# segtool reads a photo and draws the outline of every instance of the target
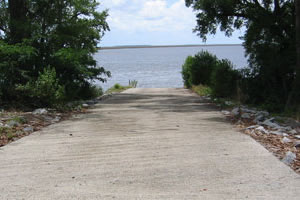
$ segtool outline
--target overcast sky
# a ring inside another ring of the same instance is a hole
[[[111,31],[106,33],[99,46],[131,45],[169,45],[192,44],[203,44],[202,40],[194,33],[192,31],[196,24],[195,14],[191,8],[186,8],[184,0],[98,0],[101,4],[99,9],[109,9],[109,16],[108,21]],[[206,44],[239,44],[242,42],[238,37],[242,35],[241,31],[237,31],[231,38],[225,37],[223,32],[218,33],[214,36],[209,36]]]

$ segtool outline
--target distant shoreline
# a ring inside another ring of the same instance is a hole
[[[141,45],[123,46],[118,46],[104,47],[100,47],[97,49],[101,50],[118,49],[129,49],[146,48],[162,48],[179,47],[203,47],[220,46],[240,46],[243,44],[209,44],[205,45],[152,45]]]

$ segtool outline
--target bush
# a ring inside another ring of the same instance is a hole
[[[213,72],[217,66],[217,61],[218,61],[217,57],[213,55],[206,51],[201,51],[201,52],[195,55],[194,57],[190,56],[187,58],[183,66],[182,67],[182,73],[185,86],[189,88],[193,85],[200,85],[198,84],[206,85],[210,85],[211,83],[211,76]]]
[[[190,88],[192,87],[191,78],[190,80],[191,69],[194,64],[195,59],[194,58],[193,56],[188,56],[185,61],[184,65],[182,67],[182,76],[184,81],[184,85],[186,88]]]
[[[56,104],[60,104],[64,102],[65,98],[65,91],[64,86],[60,85],[59,86],[58,80],[56,76],[56,72],[54,68],[46,67],[41,74],[40,72],[38,78],[36,81],[31,81],[29,82],[25,85],[19,85],[16,89],[22,92],[23,92],[23,96],[26,96],[30,98],[32,103],[33,102],[34,102],[39,105],[45,105],[49,107],[55,106]]]
[[[95,98],[99,96],[103,95],[103,91],[101,87],[94,85],[88,82],[83,82],[85,83],[77,84],[78,85],[74,84],[70,87],[68,88],[73,88],[67,93],[68,97],[68,101],[79,100],[86,100]],[[73,92],[73,94],[69,93],[72,92]]]
[[[195,60],[194,64],[191,69],[191,82],[193,85],[197,85],[201,84],[206,85],[210,85],[211,81],[211,76],[217,65],[217,61],[218,61],[217,57],[213,55],[206,51],[201,51],[201,52],[195,55]]]
[[[239,71],[233,69],[233,64],[228,60],[220,60],[215,56],[206,51],[202,51],[194,56],[188,56],[182,68],[182,75],[184,82],[185,87],[190,88],[194,88],[192,90],[201,91],[202,96],[204,92],[207,96],[207,94],[211,94],[216,97],[224,97],[222,98],[230,97],[234,97],[237,93],[237,84],[241,76]]]
[[[233,69],[233,65],[229,60],[225,59],[225,60],[219,60],[217,66],[211,76],[211,85],[213,96],[226,98],[227,97],[234,97],[237,93],[237,84],[240,76],[238,71]]]
[[[122,86],[121,85],[117,83],[118,84],[116,84],[112,87],[115,89],[122,89],[124,87]]]

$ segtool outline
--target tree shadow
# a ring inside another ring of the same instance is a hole
[[[137,109],[146,110],[150,110],[164,112],[176,112],[180,113],[199,112],[211,112],[219,110],[217,106],[209,102],[203,98],[198,96],[174,95],[164,94],[166,95],[148,94],[136,94],[120,93],[105,101],[101,102],[97,106],[101,107],[101,105],[117,105],[128,104],[128,107]]]

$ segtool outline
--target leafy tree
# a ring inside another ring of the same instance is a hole
[[[186,0],[186,6],[192,6],[197,13],[197,25],[194,30],[205,41],[208,34],[215,34],[219,27],[227,36],[231,36],[234,30],[244,27],[246,28],[245,34],[242,38],[244,39],[244,46],[249,59],[250,70],[251,76],[257,80],[252,87],[259,89],[263,96],[256,96],[255,93],[249,93],[252,103],[260,103],[271,102],[278,103],[282,105],[286,103],[288,97],[292,90],[293,83],[296,79],[300,79],[300,75],[296,76],[296,47],[295,43],[296,39],[295,22],[295,1],[293,0],[198,0]],[[294,101],[300,103],[300,98]],[[261,84],[264,87],[256,87]],[[248,91],[256,91],[251,89]]]
[[[111,76],[104,68],[98,66],[93,57],[97,50],[97,46],[105,32],[109,30],[106,20],[108,15],[107,11],[98,12],[99,3],[95,0],[32,0],[0,0],[0,55],[6,55],[6,57],[1,57],[1,64],[0,71],[2,75],[1,82],[7,79],[10,80],[10,90],[16,90],[16,86],[25,85],[29,81],[33,86],[35,81],[39,81],[48,76],[40,77],[45,71],[45,68],[53,69],[56,77],[52,80],[57,80],[57,84],[65,88],[66,99],[71,100],[83,98],[89,98],[80,94],[81,89],[93,88],[91,84],[94,80],[106,81],[103,76]],[[8,93],[4,89],[2,99],[16,98],[16,93]],[[11,55],[16,55],[16,53],[22,54],[16,58],[12,58]],[[10,52],[12,48],[17,52]],[[22,56],[25,51],[26,56]],[[32,53],[29,54],[29,48]],[[19,72],[13,75],[16,71]]]

